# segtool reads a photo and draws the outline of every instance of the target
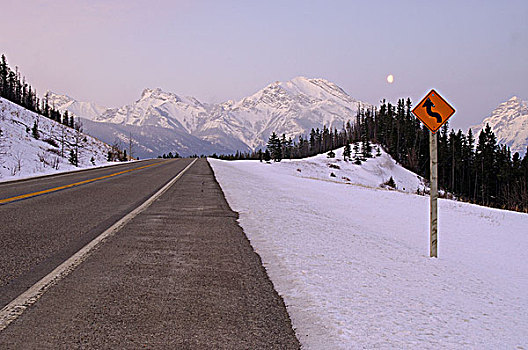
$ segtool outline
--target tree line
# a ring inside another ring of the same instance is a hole
[[[279,137],[276,133],[272,133],[268,140],[267,147],[251,152],[240,152],[230,155],[212,155],[218,158],[227,160],[252,159],[281,161],[283,159],[302,158],[328,152],[336,148],[345,147],[346,154],[350,154],[350,143],[357,147],[362,144],[363,160],[371,153],[370,142],[381,145],[398,163],[428,180],[429,177],[429,143],[430,131],[411,113],[412,101],[408,98],[398,100],[396,106],[382,99],[378,107],[359,108],[354,121],[347,122],[340,130],[324,126],[320,129],[312,129],[308,136],[301,135],[294,140],[283,135]],[[488,124],[475,139],[471,129],[466,134],[461,130],[450,130],[447,122],[438,133],[439,187],[464,201],[493,207],[528,212],[528,148],[523,158],[518,152],[512,154],[509,147],[498,143],[495,135]],[[362,160],[355,159],[359,164]]]
[[[81,148],[81,143],[82,124],[79,120],[75,120],[73,115],[70,115],[67,110],[62,113],[54,106],[50,106],[47,93],[43,99],[39,99],[36,89],[33,89],[31,85],[27,83],[25,77],[21,76],[17,66],[14,71],[10,67],[4,54],[1,55],[0,62],[0,96],[14,103],[31,111],[58,122],[68,127],[75,129],[74,136],[74,142],[71,146],[68,158],[69,162],[73,165],[78,166],[79,162],[79,148]],[[107,161],[125,161],[129,160],[126,150],[122,150],[116,143],[111,148],[107,155]],[[36,139],[40,139],[40,131],[36,120],[31,130],[32,136]],[[61,145],[58,155],[65,157],[64,147],[65,141],[65,134],[63,129],[60,138]],[[53,147],[59,147],[53,139],[47,139],[43,141],[50,143]],[[95,160],[93,156],[90,160],[95,166]],[[82,140],[86,141],[85,136]]]
[[[528,212],[528,148],[523,159],[518,152],[512,155],[509,146],[498,144],[496,136],[488,124],[475,138],[470,128],[466,134],[461,130],[450,130],[447,122],[438,133],[439,187],[462,200],[483,205],[513,210]],[[367,138],[382,145],[394,159],[408,169],[428,179],[429,175],[429,143],[430,131],[411,114],[412,101],[400,99],[396,105],[382,101],[379,107],[368,110],[360,109],[356,118],[355,129],[360,137]]]
[[[4,54],[1,55],[0,62],[0,96],[31,111],[39,114],[63,124],[69,127],[75,128],[74,117],[68,114],[68,110],[62,113],[53,106],[49,105],[48,97],[46,94],[43,99],[39,99],[37,92],[30,84],[26,82],[26,78],[22,76],[17,67],[13,71],[10,67]]]

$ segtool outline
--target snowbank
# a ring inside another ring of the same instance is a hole
[[[528,349],[528,275],[525,270],[528,259],[528,215],[488,208],[446,200],[439,200],[439,259],[429,259],[428,198],[408,193],[359,186],[330,181],[326,164],[332,161],[320,156],[311,159],[271,165],[252,161],[227,162],[211,159],[210,162],[232,208],[240,213],[240,223],[255,249],[260,255],[274,285],[285,301],[298,337],[305,349],[409,348],[430,349]],[[407,175],[400,176],[398,170],[373,166],[374,172],[343,166],[340,171],[352,171],[347,176],[363,184],[377,184],[389,175],[411,192],[417,183],[406,183]]]

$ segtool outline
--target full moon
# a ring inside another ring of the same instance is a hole
[[[394,78],[392,74],[391,74],[387,76],[387,82],[390,84],[392,84],[394,80]]]

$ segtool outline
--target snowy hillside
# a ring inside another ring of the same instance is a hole
[[[27,110],[0,97],[0,181],[81,168],[109,164],[106,160],[110,146],[90,136],[77,132],[73,129],[65,126],[54,121]],[[75,149],[76,139],[78,143],[78,167],[69,163],[70,150]],[[32,130],[35,122],[37,122],[39,139],[34,139]]]
[[[390,175],[397,181],[416,180],[408,174],[399,175],[399,167],[382,175],[377,174],[376,159],[364,163],[365,169],[343,167],[343,162],[337,162],[342,172],[362,185],[353,185],[329,180],[328,165],[334,163],[320,156],[300,161],[268,164],[255,161],[224,161],[209,159],[231,207],[240,214],[240,223],[263,262],[274,285],[284,299],[298,337],[304,349],[528,349],[528,279],[526,273],[528,254],[528,215],[439,199],[439,259],[429,259],[429,198],[410,193],[365,187],[364,184],[376,184]]]
[[[528,102],[520,99],[514,96],[507,101],[502,103],[493,111],[489,117],[485,118],[481,124],[472,128],[477,138],[479,133],[488,123],[497,137],[497,142],[510,146],[512,153],[519,152],[522,157],[524,155],[528,146]]]
[[[272,166],[279,171],[295,176],[300,177],[341,183],[359,185],[373,188],[388,187],[382,185],[392,177],[396,185],[394,189],[405,192],[416,193],[418,189],[422,194],[426,187],[424,184],[424,179],[399,165],[395,160],[380,147],[380,153],[377,157],[376,147],[374,145],[373,158],[369,158],[360,165],[354,164],[354,161],[343,161],[343,147],[335,150],[335,158],[328,158],[326,154],[317,155],[313,157],[297,160],[284,160],[279,163],[273,163]],[[352,154],[354,158],[354,151]]]
[[[184,97],[157,89],[145,89],[139,99],[133,103],[119,108],[106,109],[87,102],[74,101],[70,98],[54,94],[50,98],[51,103],[62,111],[66,110],[95,123],[99,123],[101,127],[88,123],[87,130],[97,137],[110,143],[131,133],[137,134],[141,129],[141,149],[139,155],[144,157],[155,155],[158,150],[169,151],[177,151],[182,154],[223,153],[252,150],[265,145],[272,131],[294,138],[302,134],[308,134],[312,128],[321,128],[325,125],[341,129],[346,122],[354,118],[359,107],[370,107],[352,98],[336,85],[323,79],[310,79],[299,77],[287,82],[278,82],[271,84],[254,94],[239,101],[230,101],[219,104],[211,104],[203,103],[192,97]],[[164,142],[170,135],[174,140],[170,145]],[[158,138],[158,133],[166,136]]]

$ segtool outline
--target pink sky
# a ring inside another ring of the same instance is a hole
[[[127,104],[137,99],[145,87],[158,87],[182,95],[191,95],[207,102],[216,102],[248,96],[273,81],[290,79],[298,75],[327,78],[339,85],[355,98],[375,104],[383,97],[393,101],[400,97],[410,97],[416,102],[431,88],[436,88],[456,107],[457,113],[452,119],[452,126],[465,128],[479,122],[499,103],[515,95],[528,100],[528,1],[284,1],[86,1],[2,0],[0,16],[0,51],[6,55],[11,66],[17,65],[30,82],[42,94],[49,89],[81,100],[92,101],[111,107]],[[388,85],[385,77],[392,72],[395,78],[394,84]]]

